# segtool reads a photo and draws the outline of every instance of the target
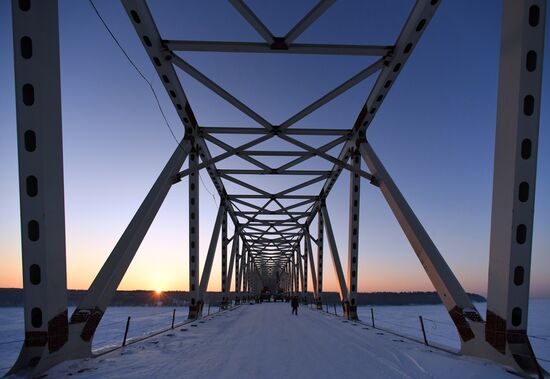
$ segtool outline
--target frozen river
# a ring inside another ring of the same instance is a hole
[[[459,349],[459,338],[447,312],[442,305],[409,305],[407,306],[378,306],[372,307],[375,321],[375,326],[419,340],[423,340],[418,315],[423,317],[428,341],[433,344],[442,345],[452,349]],[[140,337],[157,330],[168,328],[171,324],[173,308],[163,307],[110,307],[107,311],[99,327],[93,343],[94,351],[109,346],[121,345],[127,318],[131,317],[130,327],[128,335],[129,339]],[[23,308],[0,308],[0,377],[7,371],[16,358],[21,345],[23,334]],[[528,333],[531,337],[531,341],[536,355],[541,358],[540,363],[550,372],[550,320],[547,316],[550,312],[550,299],[532,299],[530,304]],[[361,320],[369,325],[372,321],[371,307],[359,307],[358,313]],[[187,314],[187,307],[177,307],[175,324],[185,321]],[[485,314],[485,303],[475,303],[482,316]],[[329,305],[329,311],[334,313],[334,307]],[[212,312],[216,312],[219,308],[212,306]],[[341,315],[341,308],[336,307],[336,311]],[[209,307],[205,306],[205,314]]]

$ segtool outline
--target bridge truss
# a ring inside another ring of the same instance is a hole
[[[283,37],[275,36],[242,0],[229,1],[265,41],[261,43],[171,40],[162,38],[145,0],[122,0],[123,6],[184,127],[186,132],[71,318],[67,315],[59,62],[57,6],[56,1],[13,1],[13,13],[18,143],[21,198],[21,219],[25,305],[25,343],[11,373],[29,369],[33,376],[63,360],[90,355],[93,335],[144,237],[171,187],[187,177],[189,197],[189,318],[200,318],[217,245],[221,234],[222,297],[227,304],[234,272],[236,294],[245,298],[267,286],[306,296],[309,272],[312,277],[313,295],[319,308],[323,303],[323,257],[326,238],[346,318],[357,319],[357,296],[360,188],[362,181],[379,188],[413,248],[457,328],[462,342],[462,352],[499,361],[525,374],[543,374],[534,357],[526,333],[536,164],[546,0],[504,0],[498,107],[488,301],[487,317],[484,321],[367,140],[367,130],[437,10],[439,0],[417,0],[395,43],[390,46],[315,44],[302,44],[294,41],[336,1],[322,0]],[[374,62],[279,125],[272,124],[183,59],[178,53],[189,51],[239,53],[346,55],[375,56]],[[200,126],[176,72],[185,72],[253,120],[258,127]],[[342,129],[309,129],[295,126],[301,120],[372,75],[377,78],[354,124]],[[326,199],[344,169],[350,172],[349,193],[348,268],[342,267]],[[209,175],[221,199],[204,265],[199,268],[199,171]],[[298,176],[299,182],[277,192],[249,183],[243,176]],[[217,164],[237,156],[254,168],[219,168]],[[322,158],[327,166],[324,170],[295,168],[314,158]],[[268,140],[283,140],[294,149],[280,150],[260,148]],[[283,165],[266,164],[260,157],[286,157],[292,159]],[[331,139],[320,147],[304,141],[304,135]],[[232,134],[249,141],[238,145],[223,140]],[[249,191],[245,193],[227,191],[228,182]],[[311,184],[322,183],[321,192],[311,192]],[[228,236],[228,217],[234,225],[234,235]],[[211,155],[210,146],[215,146],[224,152]],[[336,157],[328,152],[335,148],[340,151]]]

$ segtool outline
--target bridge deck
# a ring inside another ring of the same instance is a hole
[[[69,375],[80,378],[113,377],[148,378],[154,377],[225,378],[300,378],[363,378],[367,377],[378,378],[493,378],[514,377],[493,363],[473,358],[456,356],[367,326],[360,323],[346,322],[341,318],[303,307],[299,308],[299,316],[292,316],[288,303],[265,303],[258,305],[244,305],[232,311],[223,312],[174,330],[96,358],[67,362],[49,372],[52,377],[64,377]]]

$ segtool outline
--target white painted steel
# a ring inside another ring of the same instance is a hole
[[[512,363],[518,368],[533,375],[542,375],[542,370],[538,365],[527,337],[534,208],[541,96],[546,9],[546,0],[503,0],[497,114],[492,206],[486,335],[487,342],[501,355],[503,363]]]
[[[25,302],[24,309],[25,341],[18,358],[9,373],[15,373],[29,366],[50,367],[57,359],[51,355],[58,351],[68,340],[64,198],[62,129],[58,13],[57,1],[37,2],[27,8],[26,3],[13,0],[12,5],[12,19],[15,74],[15,94],[19,172],[19,185],[23,286]]]

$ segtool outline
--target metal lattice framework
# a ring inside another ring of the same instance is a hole
[[[263,39],[264,43],[172,40],[162,39],[145,0],[122,0],[123,6],[185,129],[185,134],[73,315],[68,319],[66,303],[65,252],[64,241],[63,198],[61,123],[60,106],[57,3],[13,0],[13,9],[22,222],[25,303],[25,344],[11,373],[33,366],[36,374],[62,360],[91,355],[91,342],[99,322],[171,187],[187,177],[189,196],[189,318],[200,318],[216,250],[221,233],[222,299],[227,305],[234,272],[236,299],[258,293],[265,286],[307,296],[308,272],[312,274],[313,294],[319,308],[323,303],[323,248],[326,237],[336,276],[345,317],[357,320],[357,296],[360,187],[362,178],[380,189],[455,324],[461,338],[463,352],[499,361],[521,372],[541,374],[526,334],[529,272],[540,97],[546,0],[504,0],[503,32],[522,30],[513,44],[503,38],[499,92],[499,105],[487,322],[483,320],[367,140],[368,129],[439,6],[439,0],[417,0],[393,46],[310,44],[294,42],[336,1],[321,0],[283,37],[275,36],[242,0],[229,1]],[[188,51],[238,53],[348,55],[375,57],[374,62],[282,123],[275,126],[187,62],[179,53]],[[198,123],[176,71],[185,72],[254,121],[257,127],[202,126]],[[296,126],[298,122],[364,80],[375,75],[376,80],[354,124],[340,129],[305,128]],[[350,171],[349,194],[348,270],[344,272],[325,199],[344,170]],[[199,265],[199,171],[206,171],[221,199],[202,271]],[[274,191],[243,178],[273,176],[300,178],[282,190]],[[218,167],[219,163],[237,157],[254,168]],[[293,149],[265,149],[261,144],[271,140],[283,141]],[[326,169],[297,169],[315,158],[324,160]],[[303,141],[304,136],[322,137],[329,140],[319,147]],[[261,157],[284,157],[289,160],[280,166],[264,162]],[[225,141],[227,134],[249,142],[236,145]],[[228,216],[234,226],[234,235],[227,238]],[[48,102],[42,102],[43,87],[48,88]],[[309,232],[317,219],[316,239]],[[229,185],[248,191],[227,191]],[[321,191],[311,189],[314,184],[322,184]],[[213,156],[211,146],[223,152]],[[340,152],[335,156],[329,153],[336,148]],[[529,133],[521,127],[530,124]],[[316,261],[312,247],[317,246]],[[38,167],[36,161],[48,162]]]

